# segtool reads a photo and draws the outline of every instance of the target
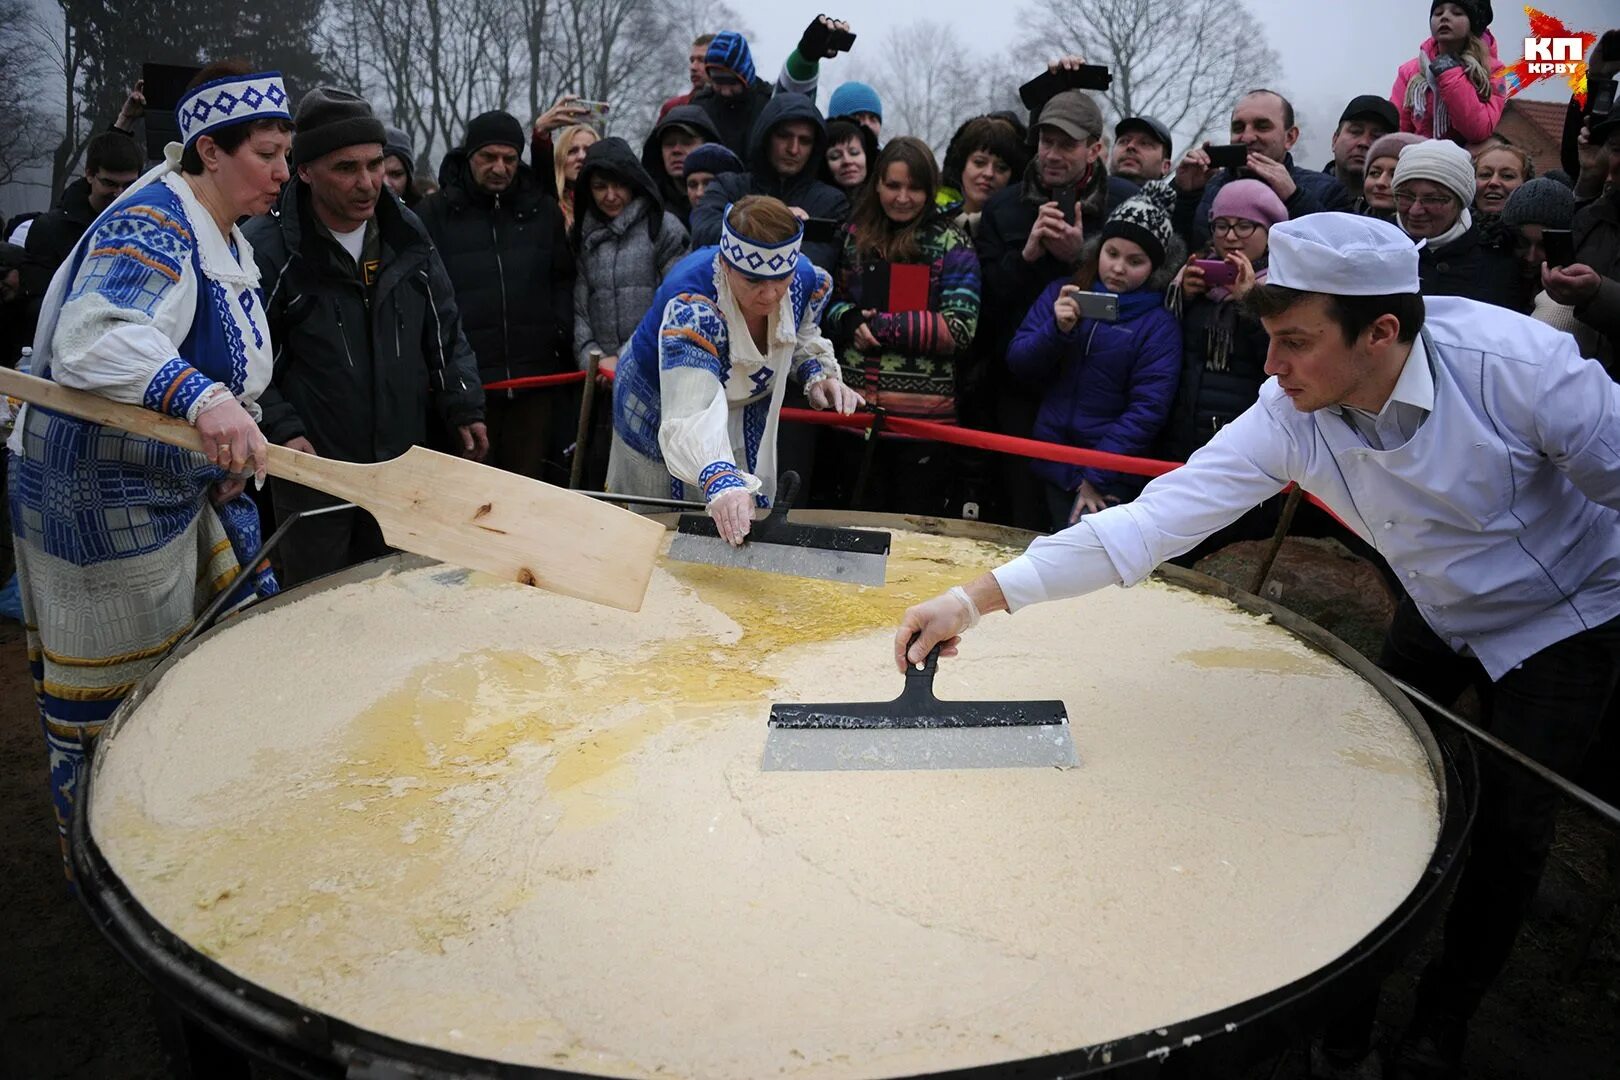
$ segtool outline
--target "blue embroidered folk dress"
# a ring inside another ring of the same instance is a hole
[[[607,485],[620,494],[707,501],[729,488],[743,488],[755,496],[758,506],[768,506],[776,491],[776,433],[789,372],[806,387],[823,378],[841,379],[833,347],[822,335],[818,324],[831,296],[831,277],[799,254],[786,294],[767,322],[765,351],[757,348],[721,268],[718,246],[693,251],[670,271],[642,322],[618,358],[613,399],[614,434]]]
[[[260,542],[257,510],[246,495],[216,508],[208,490],[226,474],[202,455],[35,407],[27,407],[12,438],[10,500],[31,670],[45,730],[58,824],[65,846],[84,740],[93,734],[217,593],[233,582]],[[171,164],[158,168],[98,218],[52,283],[36,340],[34,375],[193,422],[210,389],[221,383],[256,417],[255,400],[270,378],[272,357],[258,272],[250,246],[235,227],[226,238]],[[253,568],[256,591],[267,595],[277,588],[267,566]]]

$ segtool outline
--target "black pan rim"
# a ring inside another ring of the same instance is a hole
[[[1368,681],[1405,719],[1430,760],[1439,799],[1440,822],[1434,852],[1417,884],[1386,918],[1349,951],[1289,984],[1206,1015],[1103,1043],[1013,1061],[920,1075],[949,1080],[987,1080],[1002,1077],[1090,1077],[1237,1049],[1296,1035],[1338,1002],[1373,986],[1391,970],[1406,947],[1430,925],[1458,872],[1477,804],[1477,763],[1467,743],[1459,753],[1436,739],[1420,712],[1367,659],[1317,625],[1270,602],[1194,571],[1166,565],[1156,575],[1178,586],[1221,597],[1254,614],[1266,616],[1308,644],[1326,652]],[[601,1077],[597,1074],[501,1063],[394,1038],[305,1007],[242,978],[175,935],[141,905],[108,864],[90,831],[96,758],[93,746],[79,785],[80,804],[71,829],[70,852],[81,902],[118,952],[160,992],[221,1038],[293,1075],[313,1078],[494,1078],[516,1080]],[[908,529],[1023,546],[1036,534],[999,526],[952,520],[832,511],[796,511],[793,517],[806,523]],[[392,555],[357,566],[274,597],[228,621],[225,625],[326,589],[433,562],[416,556]],[[102,736],[110,738],[173,664],[218,631],[215,627],[158,665],[115,713]],[[656,518],[672,528],[675,514]]]

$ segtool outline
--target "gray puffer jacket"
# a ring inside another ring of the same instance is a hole
[[[576,360],[583,369],[592,348],[608,356],[616,356],[646,314],[664,274],[689,251],[687,232],[673,213],[658,210],[647,197],[638,197],[615,219],[608,222],[593,214],[582,229],[574,291],[574,339]],[[657,242],[650,239],[643,222],[648,212],[662,212],[664,219]]]
[[[664,209],[656,186],[622,140],[610,137],[591,146],[576,184],[576,275],[574,287],[574,349],[576,361],[582,370],[593,348],[606,356],[616,356],[643,319],[666,272],[689,251],[687,231],[676,215]],[[616,218],[607,219],[597,210],[590,195],[591,177],[600,174],[629,186],[635,197]]]

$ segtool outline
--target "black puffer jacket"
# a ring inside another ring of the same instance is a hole
[[[657,185],[665,209],[674,214],[685,226],[690,224],[691,207],[687,199],[684,177],[670,175],[664,167],[661,143],[664,133],[672,127],[679,126],[698,132],[706,142],[721,142],[718,130],[706,112],[700,107],[689,104],[675,107],[661,118],[644,143],[641,156],[641,164]]]
[[[1181,462],[1210,440],[1214,433],[1253,405],[1267,376],[1264,370],[1270,340],[1261,322],[1247,314],[1241,303],[1233,300],[1215,301],[1204,295],[1186,303],[1182,320],[1183,364],[1175,401],[1168,424],[1161,434],[1154,455]]]
[[[423,200],[417,211],[442,258],[455,288],[456,302],[484,382],[555,373],[572,368],[572,292],[574,268],[561,211],[528,166],[520,163],[511,187],[496,196],[484,192],[474,184],[465,151],[452,150],[440,168],[441,191]]]
[[[763,110],[751,138],[748,157],[750,172],[717,175],[692,213],[691,228],[693,249],[719,243],[725,207],[749,195],[767,195],[805,211],[811,217],[842,222],[849,214],[848,198],[838,189],[817,179],[818,165],[826,156],[825,122],[813,101],[801,95],[788,93],[775,96]],[[797,119],[810,122],[817,136],[806,167],[794,177],[784,177],[776,172],[770,161],[769,134],[774,128]],[[826,241],[804,242],[802,251],[816,266],[833,274],[840,245],[836,237]]]
[[[27,253],[53,270],[65,261],[75,245],[98,215],[89,202],[89,182],[81,176],[65,188],[55,209],[38,217],[30,226],[24,243]]]
[[[276,349],[273,379],[260,398],[262,431],[275,444],[305,435],[321,456],[368,463],[388,460],[428,440],[428,412],[431,407],[450,428],[482,420],[484,399],[472,353],[462,333],[450,281],[420,221],[385,189],[376,209],[382,263],[368,300],[347,253],[316,223],[306,183],[295,180],[286,186],[275,212],[249,221],[243,228],[260,268],[271,334]]]
[[[1499,306],[1522,313],[1528,312],[1530,297],[1523,285],[1518,261],[1511,251],[1490,243],[1483,225],[1476,220],[1463,235],[1440,248],[1426,245],[1419,250],[1420,292],[1425,296],[1459,296]]]

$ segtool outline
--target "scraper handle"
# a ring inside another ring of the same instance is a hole
[[[907,663],[905,673],[905,681],[899,701],[904,702],[933,703],[937,700],[933,692],[933,684],[937,669],[942,644],[937,644],[930,650],[921,667]],[[915,643],[920,634],[913,637],[907,648],[908,653],[911,644]]]
[[[784,522],[792,505],[798,498],[801,486],[801,480],[797,471],[787,470],[779,477],[777,493],[768,517],[775,525]]]

